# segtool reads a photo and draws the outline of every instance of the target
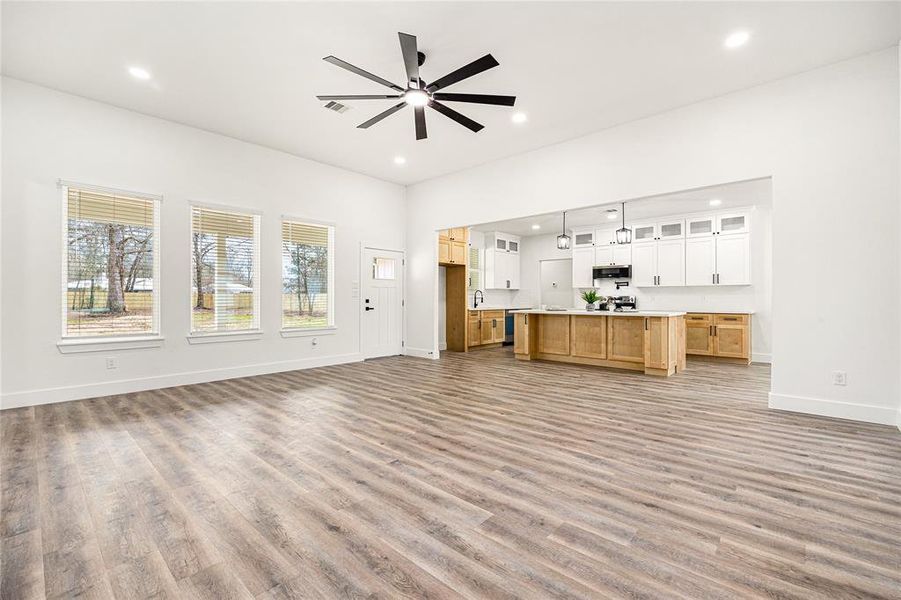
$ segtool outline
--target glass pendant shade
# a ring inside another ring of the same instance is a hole
[[[632,240],[632,230],[625,227],[625,203],[622,203],[622,227],[615,232],[615,238],[617,244],[630,244]]]
[[[557,248],[561,250],[565,250],[570,248],[570,244],[571,238],[566,234],[565,217],[565,210],[563,213],[563,229],[562,234],[557,236],[556,240],[557,244]]]

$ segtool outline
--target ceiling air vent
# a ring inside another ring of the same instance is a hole
[[[324,105],[325,108],[339,113],[343,113],[347,111],[351,107],[334,101],[330,101]]]

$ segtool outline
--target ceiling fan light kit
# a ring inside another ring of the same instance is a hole
[[[443,92],[439,90],[499,65],[490,53],[444,76],[429,84],[420,78],[419,67],[425,62],[425,55],[418,50],[416,36],[398,32],[407,78],[407,87],[402,87],[333,56],[327,56],[323,60],[394,90],[396,94],[336,95],[318,95],[318,99],[324,101],[351,100],[400,100],[400,102],[359,125],[358,128],[366,129],[407,106],[412,106],[414,110],[414,122],[417,141],[427,138],[425,107],[431,108],[474,132],[480,131],[484,126],[447,106],[442,102],[460,102],[514,107],[515,96]]]

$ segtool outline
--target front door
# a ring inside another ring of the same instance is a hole
[[[361,347],[365,358],[395,355],[402,354],[403,308],[403,256],[402,252],[365,248],[363,252],[362,263],[362,336]]]

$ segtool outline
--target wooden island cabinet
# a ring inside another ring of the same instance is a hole
[[[685,369],[686,341],[685,313],[679,312],[638,311],[625,313],[607,312],[526,310],[514,312],[514,353],[518,360],[546,360],[642,371],[650,375],[669,376]]]

